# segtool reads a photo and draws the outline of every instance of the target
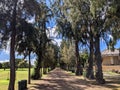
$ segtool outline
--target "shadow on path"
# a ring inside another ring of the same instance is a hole
[[[86,81],[86,80],[82,78],[83,79],[77,78],[76,77],[76,76],[69,74],[65,71],[58,68],[57,68],[51,72],[47,75],[48,76],[40,80],[38,80],[34,82],[29,86],[28,90],[93,90],[94,87],[94,90],[111,90],[111,87],[113,87],[112,85],[106,84],[102,86],[100,85],[98,85],[93,81],[94,82],[90,81]]]

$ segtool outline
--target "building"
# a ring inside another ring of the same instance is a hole
[[[103,61],[102,64],[105,65],[120,65],[120,49],[116,49],[113,51],[112,51],[108,49],[104,50],[101,54],[102,54]]]

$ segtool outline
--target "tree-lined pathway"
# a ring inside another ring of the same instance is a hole
[[[41,80],[33,81],[32,83],[28,88],[28,90],[94,90],[92,89],[97,90],[112,90],[111,87],[113,87],[113,86],[109,84],[110,85],[104,84],[106,85],[98,85],[93,81],[87,81],[82,77],[79,76],[79,77],[73,75],[61,69],[57,68],[56,69],[52,71],[46,76]]]

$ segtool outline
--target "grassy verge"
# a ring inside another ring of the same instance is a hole
[[[9,69],[5,70],[5,71],[2,69],[0,69],[0,90],[3,90],[4,87],[4,90],[7,90],[9,82],[9,73],[10,73]],[[18,89],[18,81],[20,80],[27,79],[28,75],[28,69],[25,69],[21,70],[23,69],[18,69],[16,72],[16,76],[15,89],[16,90]]]
[[[4,71],[4,69],[0,69],[0,90],[3,90],[4,87],[4,90],[8,90],[9,81],[9,77],[10,71],[11,70],[7,69]],[[16,77],[15,86],[15,90],[18,90],[18,81],[26,79],[24,80],[28,80],[28,69],[24,68],[22,69],[18,69],[16,72]],[[44,78],[48,75],[44,75],[44,77],[42,74],[43,78]],[[33,71],[33,70],[32,68],[31,71],[31,75]],[[42,71],[43,71],[43,70],[42,69]]]

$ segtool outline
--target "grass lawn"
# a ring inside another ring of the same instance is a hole
[[[9,69],[6,69],[4,72],[4,69],[0,69],[0,90],[4,90],[2,89],[7,90],[8,90],[9,80],[9,76],[10,72]],[[28,80],[28,69],[24,68],[25,69],[18,69],[16,72],[16,77],[15,86],[15,90],[18,90],[18,81],[23,80],[23,79]],[[31,75],[33,70],[34,69],[31,69]],[[45,74],[44,77],[46,76]]]
[[[0,69],[0,90],[4,90],[2,89],[7,90],[9,82],[9,72],[10,74],[9,69],[7,69],[4,71],[3,69]],[[18,69],[16,72],[16,79],[15,86],[15,90],[18,90],[18,81],[25,79],[27,80],[28,78],[28,69],[25,69],[21,70],[23,69]]]

